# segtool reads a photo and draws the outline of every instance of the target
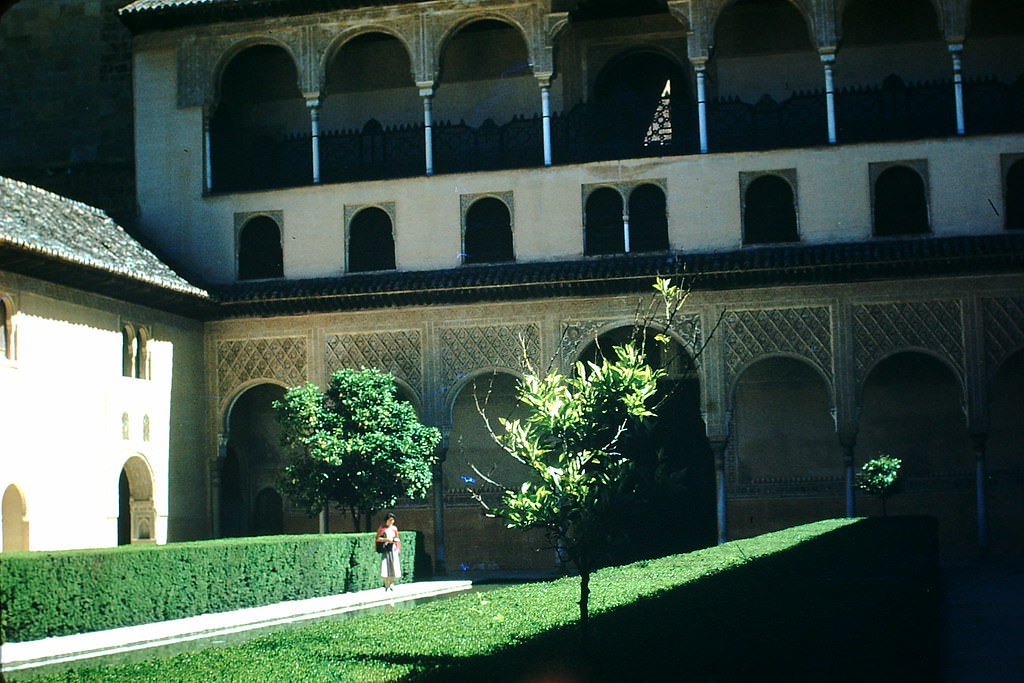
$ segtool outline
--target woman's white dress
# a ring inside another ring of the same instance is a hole
[[[383,533],[391,543],[388,550],[382,553],[381,574],[381,578],[397,578],[401,577],[401,569],[399,560],[398,531],[396,527],[392,526],[385,528]]]

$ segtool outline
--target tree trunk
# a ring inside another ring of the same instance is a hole
[[[580,598],[579,602],[580,612],[580,620],[579,624],[580,628],[581,650],[586,652],[588,642],[589,628],[589,601],[590,589],[589,587],[591,571],[588,563],[579,562],[578,565],[580,572]]]

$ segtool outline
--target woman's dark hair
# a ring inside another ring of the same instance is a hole
[[[385,523],[388,519],[395,520],[395,515],[391,513],[388,513],[385,517]]]

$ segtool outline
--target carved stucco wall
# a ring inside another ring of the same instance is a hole
[[[965,375],[965,358],[962,313],[963,306],[960,300],[937,300],[933,301],[877,303],[853,306],[854,361],[856,385],[861,387],[874,365],[888,355],[902,350],[921,349],[933,352],[945,360],[956,372],[959,381],[963,382]]]
[[[562,372],[569,372],[581,353],[604,331],[608,331],[624,326],[633,326],[633,322],[615,318],[601,319],[563,319],[560,325],[561,333],[557,344],[558,358]],[[696,313],[676,316],[669,325],[665,319],[655,318],[649,322],[653,329],[663,329],[667,327],[675,338],[680,341],[690,356],[694,357],[703,344],[703,336],[700,315]]]
[[[985,335],[984,343],[986,378],[991,379],[998,371],[1003,362],[1024,345],[1024,297],[1002,297],[982,299]]]
[[[485,368],[494,368],[506,370],[518,375],[526,370],[525,357],[536,363],[540,356],[541,346],[540,326],[537,322],[506,325],[486,326],[444,327],[438,329],[440,372],[440,387],[447,395],[463,379],[477,370]]]
[[[231,398],[240,386],[254,379],[276,380],[288,387],[304,383],[308,378],[307,338],[303,337],[281,337],[256,339],[219,341],[216,346],[217,392],[224,399]]]
[[[424,389],[422,332],[418,330],[400,330],[360,334],[333,334],[326,336],[324,347],[324,365],[327,376],[342,368],[358,369],[362,367],[375,368],[387,371],[408,384],[421,397]]]

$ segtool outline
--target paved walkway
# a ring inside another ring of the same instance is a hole
[[[386,593],[382,588],[338,595],[279,603],[271,605],[141,625],[19,643],[5,643],[0,652],[0,671],[6,674],[42,666],[76,661],[168,645],[340,614],[347,612],[470,589],[473,585],[471,580],[441,580],[399,584]]]

